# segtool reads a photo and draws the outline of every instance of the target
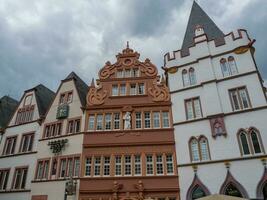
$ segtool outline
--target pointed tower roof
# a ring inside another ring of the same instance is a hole
[[[74,80],[75,85],[77,89],[78,94],[81,101],[82,106],[85,106],[86,104],[86,96],[89,88],[87,84],[74,72],[73,71],[62,81]]]
[[[195,29],[197,26],[201,26],[204,30],[204,31],[207,36],[208,40],[212,40],[217,39],[221,41],[224,37],[224,34],[212,20],[198,4],[194,1],[192,7],[188,23],[181,50],[182,50],[182,55],[185,55],[189,53],[189,47],[194,46]]]

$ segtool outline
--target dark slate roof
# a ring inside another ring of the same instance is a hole
[[[4,128],[9,124],[7,124],[11,118],[17,107],[19,103],[18,101],[8,96],[3,96],[0,100],[0,127]]]
[[[211,40],[216,39],[221,42],[224,41],[224,34],[212,20],[194,0],[190,15],[188,23],[182,46],[182,55],[188,54],[189,52],[189,47],[193,46],[194,42],[193,43],[193,39],[195,35],[195,29],[197,25],[199,25],[203,27],[205,33],[207,36],[208,40]]]
[[[86,106],[86,96],[88,92],[89,88],[87,84],[74,72],[72,71],[63,81],[71,80],[73,79],[78,92],[79,97],[81,101],[82,106]]]
[[[45,116],[46,112],[55,96],[55,94],[54,92],[43,85],[41,84],[40,84],[35,87],[31,89],[24,91],[27,92],[33,90],[35,91],[36,101],[38,108],[40,116],[40,117]]]

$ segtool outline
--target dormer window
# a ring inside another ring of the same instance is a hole
[[[72,102],[73,96],[73,92],[71,91],[67,92],[65,92],[60,94],[59,104],[68,104]]]
[[[32,94],[27,96],[26,96],[24,101],[24,105],[27,106],[27,105],[31,105],[32,99]]]
[[[195,36],[203,35],[204,34],[204,30],[202,26],[201,25],[197,25],[195,29]]]

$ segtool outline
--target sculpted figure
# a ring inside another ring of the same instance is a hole
[[[124,122],[124,130],[131,129],[131,113],[130,112],[126,112],[123,118]]]

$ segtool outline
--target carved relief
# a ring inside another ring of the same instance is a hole
[[[128,47],[121,52],[123,53],[120,53],[116,56],[117,60],[118,61],[114,64],[112,64],[108,61],[102,69],[100,70],[99,74],[99,78],[102,79],[106,79],[108,78],[115,73],[117,69],[122,69],[126,67],[127,68],[131,67],[131,66],[140,68],[140,71],[144,73],[145,75],[149,77],[153,77],[157,75],[157,69],[155,65],[151,63],[149,59],[147,59],[143,62],[139,61],[139,58],[140,54],[136,52],[135,52],[127,46]]]
[[[99,105],[103,104],[105,99],[107,96],[107,91],[102,89],[102,85],[98,86],[100,87],[91,87],[87,96],[87,104],[98,105]]]
[[[153,86],[152,87],[148,89],[149,94],[153,97],[153,101],[158,102],[165,101],[169,101],[170,99],[169,90],[163,78],[162,79],[161,81],[160,84],[156,78],[153,82]]]
[[[215,139],[218,136],[222,136],[220,135],[226,136],[227,134],[224,122],[224,118],[222,116],[218,116],[210,119],[210,123],[212,135]]]

